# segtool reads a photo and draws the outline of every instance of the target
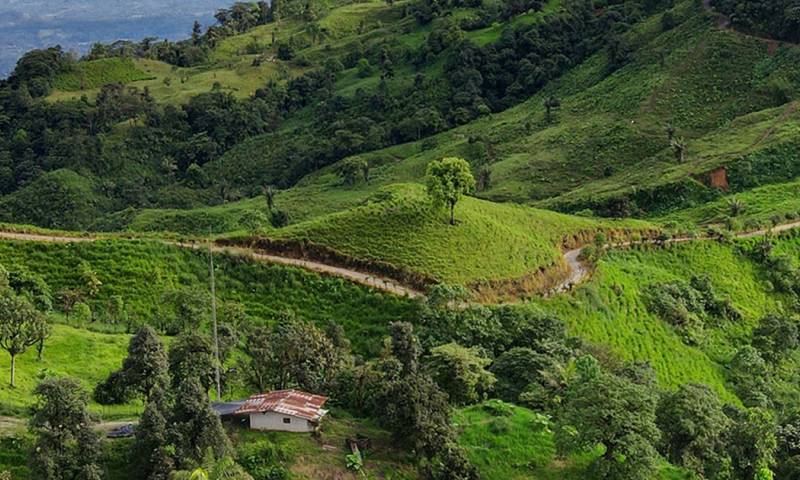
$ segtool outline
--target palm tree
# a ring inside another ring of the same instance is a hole
[[[733,197],[728,203],[730,211],[730,215],[733,217],[737,217],[743,213],[746,207],[745,203],[739,199]]]

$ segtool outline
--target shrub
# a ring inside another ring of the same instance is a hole
[[[285,448],[267,440],[263,440],[257,442],[244,444],[237,449],[236,461],[256,480],[284,480],[289,478],[288,472],[283,465],[289,458],[289,455]]]

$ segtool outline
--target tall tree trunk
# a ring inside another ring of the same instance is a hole
[[[454,212],[455,202],[451,202],[450,205],[450,225],[455,225]]]
[[[10,363],[11,368],[10,377],[10,386],[15,389],[15,359],[16,355],[15,354],[11,354]]]

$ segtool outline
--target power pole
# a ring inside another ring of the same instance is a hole
[[[216,301],[215,275],[214,268],[212,245],[211,241],[209,241],[209,265],[210,279],[211,303],[212,311],[211,311],[213,330],[214,353],[215,359],[215,373],[216,393],[217,401],[221,401],[221,384],[220,363],[219,346]]]

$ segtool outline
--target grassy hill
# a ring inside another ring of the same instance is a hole
[[[454,419],[460,433],[459,442],[466,450],[469,458],[478,468],[482,478],[518,480],[534,478],[546,480],[567,479],[586,479],[588,463],[600,452],[594,451],[573,454],[565,458],[558,457],[551,422],[548,417],[525,408],[494,400],[459,410]],[[689,478],[686,473],[666,464],[659,469],[657,478],[661,480]]]
[[[428,139],[361,154],[374,172],[369,186],[338,190],[331,168],[313,173],[278,195],[294,222],[349,208],[371,195],[376,187],[400,182],[421,181],[426,163],[444,156],[458,155],[467,158],[477,170],[485,167],[490,173],[490,183],[478,196],[491,200],[529,203],[539,207],[576,212],[587,208],[604,215],[654,215],[719,199],[721,191],[710,186],[707,173],[726,166],[732,191],[740,192],[764,184],[784,182],[800,173],[797,164],[781,152],[795,151],[798,126],[794,103],[785,103],[796,74],[798,50],[790,45],[777,50],[757,39],[717,28],[714,17],[697,10],[691,2],[681,2],[672,10],[680,25],[664,31],[657,15],[627,34],[635,49],[630,63],[609,76],[605,51],[596,54],[520,105],[479,119]],[[278,167],[275,157],[283,134],[272,134],[243,141],[207,168],[212,177],[265,176]],[[149,230],[168,228],[191,232],[192,216],[208,215],[206,209],[184,212],[147,211],[130,223],[131,228]],[[675,126],[677,136],[686,139],[685,161],[677,162],[664,129],[667,124]],[[542,102],[551,95],[561,100],[561,106],[552,122],[547,122]],[[355,94],[347,82],[358,80],[345,70],[338,79],[337,90],[346,96]],[[743,181],[740,173],[756,168],[760,174],[757,185]],[[237,211],[259,206],[258,200],[249,200],[226,207]],[[176,220],[160,226],[156,218],[162,216]],[[778,163],[783,167],[774,171],[760,165]],[[403,83],[407,77],[405,71],[391,82]],[[186,225],[175,218],[186,214]]]
[[[383,262],[408,269],[445,283],[475,284],[500,280],[515,279],[561,263],[561,247],[586,242],[598,231],[605,230],[613,236],[622,236],[636,229],[648,229],[646,223],[601,221],[565,215],[513,205],[498,204],[466,197],[457,206],[457,226],[449,226],[444,211],[431,207],[422,186],[409,184],[387,187],[379,191],[362,205],[342,212],[319,217],[268,233],[271,238],[297,240],[307,239],[352,257]]]
[[[31,405],[33,389],[43,378],[69,376],[80,380],[87,390],[93,389],[96,384],[102,381],[113,371],[119,368],[127,350],[129,335],[100,333],[58,324],[53,326],[53,333],[46,346],[42,360],[38,361],[35,347],[17,358],[17,385],[15,389],[8,386],[9,358],[5,353],[0,356],[0,369],[3,373],[3,380],[0,384],[0,415],[15,415],[24,414]],[[138,414],[141,409],[141,403],[116,406],[102,406],[94,403],[91,409],[107,420],[117,418],[129,418]]]
[[[133,60],[129,59],[108,58],[77,63],[72,71],[61,75],[54,80],[54,89],[68,92],[90,90],[99,88],[106,84],[117,83],[125,84],[137,81],[153,79],[137,67]]]
[[[761,318],[770,313],[781,312],[791,303],[791,299],[776,291],[766,278],[764,269],[742,253],[741,247],[748,241],[740,241],[730,244],[713,241],[700,241],[687,244],[672,245],[665,248],[644,247],[611,252],[600,261],[592,279],[574,294],[536,302],[565,319],[571,332],[619,361],[646,361],[653,367],[662,386],[669,389],[688,382],[697,382],[711,386],[723,399],[736,403],[737,398],[728,381],[726,366],[739,346],[747,342]],[[717,295],[729,299],[742,316],[739,321],[722,323],[707,329],[696,344],[688,343],[678,330],[654,314],[648,307],[648,292],[652,286],[678,280],[689,283],[692,276],[707,276]],[[797,258],[799,238],[788,235],[776,243],[776,249]]]
[[[205,254],[152,241],[109,240],[89,243],[69,244],[39,244],[27,242],[0,242],[0,264],[10,269],[23,269],[42,276],[54,293],[79,285],[79,265],[85,261],[93,268],[103,285],[97,296],[87,301],[100,320],[87,325],[102,331],[125,331],[135,324],[156,322],[172,315],[164,300],[165,293],[180,291],[194,291],[204,295],[208,288],[208,261]],[[409,318],[414,307],[410,302],[356,286],[343,280],[320,276],[299,269],[256,263],[233,256],[219,255],[217,262],[218,294],[221,301],[242,304],[251,321],[269,323],[279,312],[292,311],[309,320],[319,322],[336,321],[342,325],[356,348],[365,353],[379,351],[381,337],[388,323],[399,318]],[[106,310],[118,299],[122,301],[127,320],[112,315],[107,319]]]

